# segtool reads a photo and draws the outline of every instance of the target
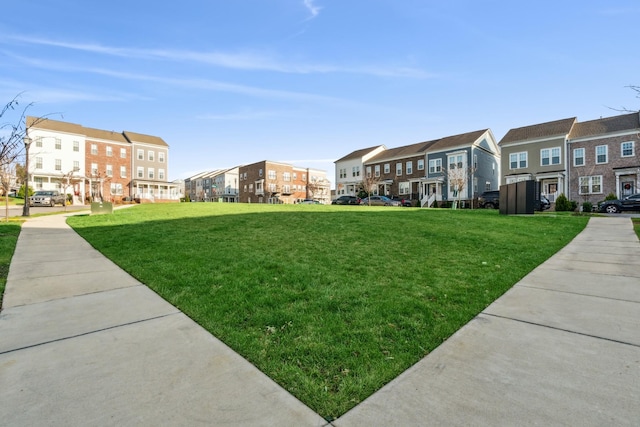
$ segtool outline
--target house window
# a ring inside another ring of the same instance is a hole
[[[268,170],[268,179],[275,180],[276,178],[276,171],[274,170]]]
[[[579,178],[580,194],[597,194],[602,193],[602,176],[585,176]]]
[[[137,152],[137,159],[140,160],[144,160],[144,150],[140,149],[138,149]]]
[[[305,174],[302,174],[302,181],[306,182],[307,178],[306,172]]]
[[[34,177],[35,184],[35,188],[38,189],[42,189],[43,187],[43,178],[41,177]]]
[[[113,156],[113,150],[111,146],[107,146],[106,149],[106,155],[109,157]]]
[[[111,194],[114,195],[122,195],[123,193],[123,187],[121,183],[111,183]]]
[[[385,174],[389,174],[390,172],[390,164],[388,163],[386,164],[384,164],[384,172]]]
[[[438,173],[442,171],[442,159],[432,159],[434,160],[429,160],[429,173]]]
[[[122,158],[126,158],[126,150],[125,148],[121,148],[120,151],[120,157]]]
[[[283,181],[285,181],[290,182],[291,180],[291,174],[288,172],[284,172],[283,175]]]
[[[527,168],[528,160],[528,153],[526,152],[521,152],[517,153],[511,153],[509,158],[510,160],[510,169],[516,169]]]
[[[371,178],[372,174],[372,170],[370,166],[367,166],[366,169],[366,176],[367,178]]]
[[[148,161],[154,161],[155,156],[155,152],[153,151],[148,151]]]
[[[486,181],[485,184],[485,191],[491,191],[491,183],[490,181]]]
[[[346,168],[342,168],[339,170],[339,174],[340,178],[346,178],[347,176],[347,172]]]
[[[122,178],[126,178],[127,176],[126,170],[126,166],[120,166],[120,177]]]
[[[360,175],[360,168],[359,166],[356,166],[352,167],[352,176],[355,177],[359,177]]]
[[[606,145],[599,145],[601,146],[596,146],[595,151],[596,149],[596,164],[600,164],[607,163],[608,161],[608,146]]]
[[[410,192],[410,183],[408,182],[400,182],[399,185],[399,194],[404,195],[409,194]]]
[[[402,163],[397,163],[396,166],[396,176],[401,176],[402,174]]]
[[[583,166],[585,163],[585,149],[583,148],[577,148],[573,150],[573,160],[574,166]]]
[[[73,161],[73,171],[76,172],[80,170],[79,161]]]
[[[287,194],[291,194],[291,189],[290,185],[283,185],[283,193]]]
[[[42,136],[38,136],[35,141],[36,143],[36,147],[38,148],[42,148],[43,146],[43,138]]]
[[[253,193],[254,189],[253,184],[249,184],[249,192]]]
[[[474,171],[477,170],[478,166],[478,159],[477,154],[474,154],[473,157],[473,167]]]
[[[417,161],[417,170],[421,171],[424,170],[424,165],[425,167],[424,160],[425,159],[421,159]]]
[[[90,151],[92,155],[97,155],[98,153],[97,145],[95,144],[91,144],[91,146]]]
[[[154,179],[155,175],[155,171],[154,168],[148,168],[148,179]]]
[[[630,157],[634,156],[634,141],[629,141],[625,142],[621,142],[621,151],[622,157]]]
[[[73,151],[75,152],[79,152],[79,141],[73,141]]]
[[[463,168],[463,156],[461,155],[451,155],[453,156],[449,156],[449,170],[453,170],[457,168]]]
[[[55,170],[57,171],[61,171],[62,169],[62,160],[60,159],[55,159]]]
[[[411,161],[407,161],[406,164],[406,171],[407,175],[412,174],[413,172],[413,162]]]
[[[544,166],[552,165],[556,165],[560,164],[560,147],[556,147],[549,149],[541,149],[541,165]]]
[[[375,177],[380,177],[380,165],[375,165],[374,168],[374,173]]]
[[[158,160],[160,163],[164,163],[165,161],[165,153],[163,152],[159,152],[158,155]]]
[[[478,179],[479,178],[475,177],[473,179],[473,191],[474,193],[478,193]]]
[[[137,170],[137,178],[143,179],[144,177],[144,168],[142,167],[138,167]]]
[[[98,167],[97,163],[92,163],[91,166],[91,174],[94,175],[98,175]]]
[[[276,192],[277,188],[276,184],[272,183],[270,183],[269,185],[268,183],[268,188],[271,193]]]
[[[43,161],[42,157],[36,157],[36,163],[35,168],[38,169],[42,169],[43,167]]]
[[[159,169],[158,172],[158,179],[163,180],[165,179],[165,173],[164,169]]]
[[[60,150],[62,149],[61,144],[61,139],[59,138],[55,138],[55,148],[56,150]]]
[[[107,165],[106,168],[106,174],[108,177],[112,177],[113,175],[113,169],[112,165]]]

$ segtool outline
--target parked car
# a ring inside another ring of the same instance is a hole
[[[359,198],[355,196],[343,195],[332,201],[332,204],[337,205],[359,205],[360,203],[360,198]]]
[[[411,200],[407,198],[393,197],[390,199],[398,203],[399,206],[408,207],[412,207],[413,205]]]
[[[385,196],[371,196],[361,200],[360,205],[390,206],[398,206],[398,203]]]
[[[66,201],[64,195],[57,191],[47,191],[39,190],[34,193],[29,199],[29,205],[33,207],[34,206],[48,206],[52,207],[57,204],[64,206]]]
[[[626,197],[622,199],[608,200],[604,201],[599,207],[599,211],[605,213],[619,213],[623,211],[640,211],[640,192]]]
[[[478,204],[480,208],[484,208],[489,209],[499,208],[499,201],[500,195],[498,190],[493,191],[487,191],[481,194],[478,200]]]
[[[310,199],[305,199],[302,201],[298,203],[303,204],[320,204],[320,202],[316,200]]]
[[[547,197],[543,195],[541,195],[540,198],[540,202],[538,207],[539,209],[537,210],[543,211],[551,208],[551,203]]]

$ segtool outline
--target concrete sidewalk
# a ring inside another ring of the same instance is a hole
[[[95,251],[65,223],[66,215],[31,218],[23,227],[11,265],[0,320],[0,424],[15,426],[59,425],[64,426],[146,425],[321,426],[328,423],[171,305]],[[535,270],[424,359],[332,424],[338,427],[360,426],[465,425],[640,425],[640,245],[628,218],[592,218],[587,228],[573,242]]]

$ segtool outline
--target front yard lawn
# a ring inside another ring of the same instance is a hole
[[[96,248],[210,331],[326,419],[340,416],[430,352],[538,265],[568,243],[587,224],[588,217],[559,215],[503,216],[492,210],[433,210],[390,207],[186,203],[167,205],[142,205],[105,215],[70,217],[69,224]]]

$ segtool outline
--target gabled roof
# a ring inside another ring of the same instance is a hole
[[[55,131],[83,135],[84,133],[84,129],[82,125],[66,122],[58,121],[46,118],[27,116],[26,121],[26,125],[27,129],[38,129]]]
[[[136,142],[140,143],[149,144],[168,147],[168,145],[162,138],[155,136],[148,135],[136,133],[128,131],[124,131],[123,133],[126,138],[132,143]]]
[[[518,128],[510,129],[498,144],[500,145],[513,142],[535,139],[539,139],[564,136],[569,134],[573,126],[576,121],[576,117],[572,117],[555,121]]]
[[[366,162],[367,164],[372,163],[376,163],[384,160],[400,158],[407,158],[425,154],[427,149],[437,141],[427,141],[413,144],[390,149],[385,150],[369,159]]]
[[[109,131],[97,129],[83,127],[84,133],[87,139],[96,139],[107,140],[116,142],[129,144],[129,141],[125,138],[123,134],[119,132]]]
[[[442,151],[452,149],[458,147],[464,146],[468,146],[472,144],[478,140],[482,135],[486,133],[489,129],[484,129],[457,135],[445,137],[435,141],[435,142],[429,149],[430,152],[437,151]]]
[[[612,133],[628,131],[635,131],[640,129],[640,113],[631,113],[617,116],[576,123],[571,132],[569,137],[572,139],[593,136],[598,136]]]
[[[352,160],[357,159],[362,159],[364,156],[381,147],[385,147],[382,145],[366,148],[354,151],[351,153],[333,162],[336,163],[342,161]]]

